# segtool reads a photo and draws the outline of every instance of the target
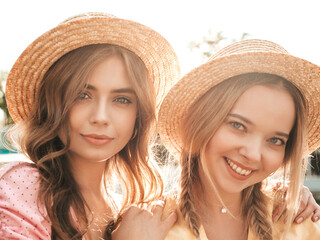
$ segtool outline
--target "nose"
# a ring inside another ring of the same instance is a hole
[[[258,138],[253,137],[249,137],[245,139],[244,138],[239,150],[240,154],[248,161],[255,162],[260,162],[262,158],[262,152],[263,142]]]
[[[96,106],[92,109],[90,118],[90,122],[91,124],[100,125],[108,125],[110,120],[110,110],[106,102],[107,101],[99,101]]]

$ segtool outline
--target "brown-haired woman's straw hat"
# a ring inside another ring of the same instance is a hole
[[[39,85],[44,75],[47,71],[60,57],[73,50],[87,45],[96,44],[114,44],[129,49],[140,57],[144,63],[154,84],[157,96],[157,104],[159,106],[167,92],[178,79],[180,74],[180,69],[176,54],[167,40],[155,31],[141,24],[128,20],[118,18],[107,14],[99,13],[85,13],[69,19],[42,35],[29,45],[26,49],[16,61],[8,76],[6,88],[6,98],[9,112],[15,123],[27,118],[38,94]]]
[[[174,155],[181,153],[182,143],[180,136],[180,125],[183,118],[192,104],[201,96],[211,88],[224,80],[237,75],[252,72],[257,72],[275,74],[280,76],[290,81],[300,90],[304,97],[307,105],[308,125],[308,152],[314,151],[320,144],[320,67],[313,64],[307,61],[293,56],[280,46],[272,42],[264,40],[251,39],[234,43],[224,48],[211,57],[208,62],[193,70],[182,78],[169,92],[161,105],[159,115],[159,132],[163,142]]]

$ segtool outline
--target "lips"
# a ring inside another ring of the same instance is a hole
[[[101,146],[109,143],[114,139],[106,135],[94,134],[81,134],[82,137],[89,143],[93,145]]]
[[[249,169],[245,169],[245,168],[240,166],[235,162],[234,162],[229,159],[225,157],[226,162],[230,167],[233,171],[234,172],[242,176],[247,176],[252,173],[253,170]]]

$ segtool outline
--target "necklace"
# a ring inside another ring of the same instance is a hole
[[[227,213],[227,209],[224,207],[221,208],[221,213],[223,214]]]

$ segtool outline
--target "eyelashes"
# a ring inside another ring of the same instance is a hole
[[[129,104],[133,102],[129,99],[125,97],[119,97],[115,99],[114,102],[117,102],[121,104]]]
[[[287,142],[285,139],[277,137],[273,137],[269,139],[268,138],[268,143],[269,142],[274,145],[277,146],[281,146],[286,145],[286,141]],[[245,125],[239,122],[235,121],[230,121],[229,123],[234,129],[238,131],[245,132],[247,131],[247,129]]]
[[[116,96],[118,97],[114,97],[113,102],[118,103],[122,105],[131,104],[132,102],[132,101],[129,97],[121,96]],[[84,92],[80,93],[76,99],[77,100],[84,100],[91,99],[93,98],[89,92]]]
[[[245,126],[241,123],[234,121],[228,123],[234,128],[238,130],[246,130]]]
[[[274,137],[270,139],[269,142],[271,142],[271,143],[276,145],[279,146],[285,145],[286,143],[283,139],[276,137]]]
[[[80,100],[89,99],[90,97],[89,93],[85,92],[83,92],[79,94],[77,98],[77,100]]]

